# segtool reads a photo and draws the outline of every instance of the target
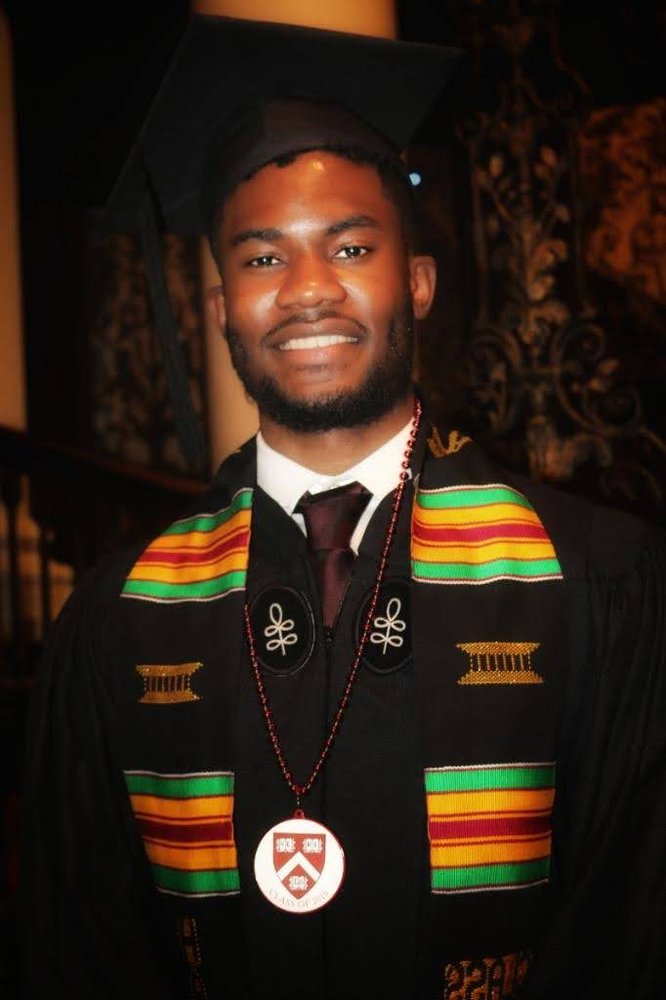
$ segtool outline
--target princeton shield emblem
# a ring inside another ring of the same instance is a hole
[[[273,833],[273,861],[277,876],[289,893],[297,899],[301,898],[316,884],[324,868],[326,849],[326,834],[298,833],[291,834]]]
[[[299,815],[272,826],[262,837],[255,854],[254,871],[257,884],[268,901],[278,908],[294,913],[312,912],[327,904],[338,891],[344,878],[345,863],[343,850],[335,835],[323,824]]]

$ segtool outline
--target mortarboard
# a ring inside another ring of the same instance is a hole
[[[218,199],[251,172],[282,153],[303,151],[325,145],[364,146],[397,161],[443,91],[461,51],[438,45],[409,42],[324,30],[217,16],[192,15],[101,215],[102,226],[113,231],[141,230],[154,315],[181,448],[194,466],[203,467],[203,446],[189,392],[187,375],[166,287],[159,229],[172,233],[189,234],[205,232],[202,185]]]

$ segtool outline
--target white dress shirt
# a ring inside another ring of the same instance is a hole
[[[357,480],[371,493],[371,497],[352,535],[350,546],[356,554],[368,523],[382,499],[398,485],[400,474],[412,424],[411,418],[398,433],[361,461],[344,472],[333,475],[318,473],[286,457],[269,446],[259,431],[256,438],[257,456],[257,484],[272,497],[299,526],[305,535],[305,523],[302,515],[293,511],[305,491],[313,494],[335,488]]]

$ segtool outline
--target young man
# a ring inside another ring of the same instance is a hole
[[[411,371],[413,323],[427,314],[435,287],[434,262],[414,249],[409,191],[401,161],[387,140],[346,108],[299,97],[263,100],[210,142],[203,182],[205,221],[221,274],[215,309],[238,372],[260,411],[260,433],[223,464],[207,494],[161,536],[95,570],[77,589],[55,630],[35,693],[29,743],[23,894],[29,995],[166,998],[438,999],[647,997],[655,995],[664,929],[664,540],[641,521],[554,492],[492,466],[464,434],[432,428]]]

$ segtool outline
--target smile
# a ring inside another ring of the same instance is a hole
[[[308,350],[326,348],[340,344],[349,343],[357,343],[359,338],[355,337],[337,334],[320,335],[290,339],[278,345],[278,349],[282,351],[293,350]]]

